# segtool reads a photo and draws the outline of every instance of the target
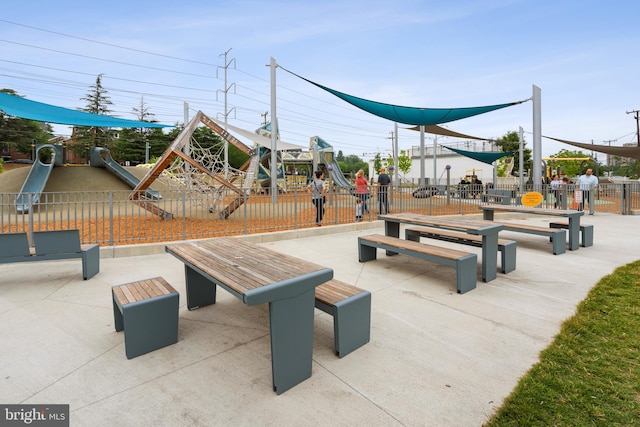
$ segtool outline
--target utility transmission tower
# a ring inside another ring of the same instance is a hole
[[[218,78],[218,70],[223,69],[224,71],[224,90],[222,91],[224,94],[224,127],[225,131],[227,130],[228,116],[231,111],[235,111],[235,107],[230,111],[228,110],[227,97],[229,90],[233,88],[235,94],[235,83],[228,85],[227,82],[227,72],[230,65],[233,64],[235,70],[235,57],[229,62],[227,56],[231,49],[231,48],[219,56],[224,57],[224,66],[218,66],[216,70],[216,78]],[[225,138],[224,147],[224,160],[225,164],[224,169],[224,175],[226,180],[228,177],[228,142]],[[219,89],[216,93],[216,99],[217,97],[217,93],[220,92]]]

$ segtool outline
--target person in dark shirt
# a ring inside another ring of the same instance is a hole
[[[389,214],[388,189],[391,182],[390,177],[386,173],[386,168],[381,168],[377,183],[378,187],[378,203],[379,207],[378,214]]]

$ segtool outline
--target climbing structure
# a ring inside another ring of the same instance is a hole
[[[134,203],[164,219],[171,219],[173,214],[162,209],[154,202],[143,197],[145,191],[158,177],[164,176],[169,183],[176,183],[190,190],[201,191],[206,190],[212,192],[215,202],[212,206],[221,205],[225,207],[218,212],[221,219],[226,219],[245,201],[253,184],[258,163],[258,156],[256,152],[231,135],[199,110],[140,182],[132,191],[129,197]],[[225,165],[220,152],[213,153],[204,149],[192,140],[193,133],[200,124],[203,124],[219,135],[226,141],[251,157],[239,170],[232,169]],[[241,187],[235,184],[242,176]],[[184,152],[187,147],[189,152]]]

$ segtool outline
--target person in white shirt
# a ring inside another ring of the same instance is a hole
[[[593,201],[592,194],[595,189],[593,188],[598,185],[598,179],[593,173],[592,169],[589,167],[584,175],[580,176],[577,182],[579,187],[582,192],[582,201],[579,210],[583,210],[586,203],[592,204]],[[593,214],[592,210],[591,208],[590,215]]]

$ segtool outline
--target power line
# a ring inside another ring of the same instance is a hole
[[[54,31],[31,26],[10,21],[2,19],[0,19],[0,22],[2,22],[35,30],[48,33],[76,39],[112,47],[155,56],[181,61],[216,67],[215,66],[217,65],[189,59],[181,58],[163,54],[132,48],[109,43],[99,41]]]

